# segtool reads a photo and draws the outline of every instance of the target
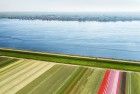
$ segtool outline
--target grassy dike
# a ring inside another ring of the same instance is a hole
[[[130,71],[140,72],[140,62],[127,61],[119,60],[108,59],[98,58],[86,57],[78,56],[74,56],[58,54],[45,53],[37,52],[28,51],[20,50],[8,49],[0,48],[0,56],[7,56],[21,58],[31,59],[38,60],[53,62],[69,64],[73,64],[78,65],[94,67],[105,68],[116,69]]]

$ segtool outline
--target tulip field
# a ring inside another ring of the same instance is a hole
[[[40,61],[28,59],[16,59],[11,57],[7,57],[1,56],[0,59],[0,94],[52,94],[140,94],[140,72],[122,71],[116,70],[106,69],[91,67],[87,67],[78,65],[74,65],[57,63],[48,62],[44,61]]]

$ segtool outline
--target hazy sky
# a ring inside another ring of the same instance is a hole
[[[54,11],[64,12],[83,11],[139,11],[140,13],[140,0],[0,0],[0,11],[43,11],[56,12]]]

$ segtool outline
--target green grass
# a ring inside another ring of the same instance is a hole
[[[36,60],[40,60],[54,62],[60,63],[71,64],[86,66],[95,67],[105,68],[116,69],[122,70],[133,71],[140,72],[140,64],[136,63],[130,63],[133,61],[125,61],[106,59],[95,58],[87,57],[73,56],[57,54],[43,53],[34,52],[24,51],[14,50],[4,49],[0,49],[0,55],[4,56],[8,56],[20,58],[32,59]]]

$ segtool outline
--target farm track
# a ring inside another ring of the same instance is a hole
[[[140,74],[139,72],[125,71],[114,70],[89,67],[82,66],[76,65],[64,64],[56,63],[41,61],[25,59],[19,59],[4,57],[0,57],[0,62],[3,66],[0,67],[0,94],[51,94],[98,94],[99,91],[101,93],[100,88],[103,83],[107,83],[104,86],[105,90],[104,94],[107,94],[107,92],[119,92],[119,94],[139,94],[140,92]],[[108,79],[109,80],[104,80],[102,79],[106,79],[107,77]],[[108,71],[108,75],[106,75],[106,74]],[[105,74],[106,76],[106,78],[105,78]]]

